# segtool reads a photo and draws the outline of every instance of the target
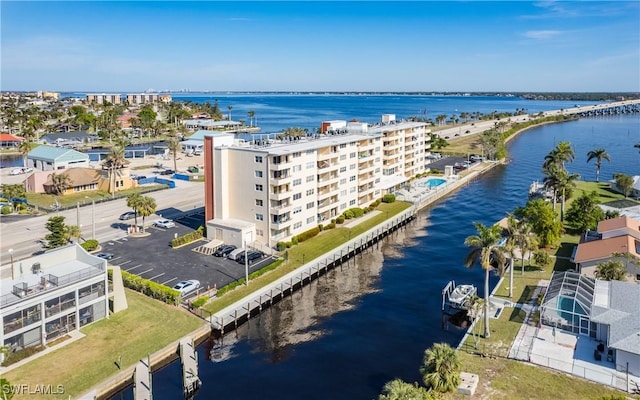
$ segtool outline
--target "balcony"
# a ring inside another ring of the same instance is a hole
[[[291,222],[291,218],[289,217],[284,217],[282,218],[278,218],[274,220],[271,221],[271,225],[272,229],[276,229],[280,230],[286,228]]]
[[[284,202],[280,201],[282,202],[272,202],[270,208],[271,211],[276,211],[280,214],[289,211],[292,206],[292,203],[288,201]]]

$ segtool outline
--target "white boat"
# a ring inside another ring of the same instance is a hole
[[[529,199],[543,199],[550,202],[553,198],[553,190],[545,188],[544,184],[537,181],[535,181],[530,185],[529,192]]]
[[[467,308],[469,304],[468,303],[472,296],[474,296],[477,292],[477,288],[473,285],[468,284],[464,285],[457,285],[449,295],[449,302],[452,307],[463,309]]]

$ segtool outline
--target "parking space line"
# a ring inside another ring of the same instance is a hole
[[[129,261],[125,261],[119,264],[121,266],[126,264],[132,262],[132,260],[127,260]]]
[[[119,259],[122,257],[115,257],[110,260],[110,261],[114,261]]]
[[[139,264],[135,266],[126,270],[128,272],[132,271],[132,270],[137,268],[143,265],[141,264]]]
[[[151,268],[147,270],[139,273],[137,275],[141,276],[142,275],[153,270],[153,268]]]
[[[175,277],[173,278],[168,280],[164,282],[162,282],[163,285],[167,285],[167,283],[171,282],[178,279],[179,278]]]
[[[152,280],[153,280],[163,275],[165,275],[165,273],[161,273],[161,274],[154,276],[150,278],[147,279]]]

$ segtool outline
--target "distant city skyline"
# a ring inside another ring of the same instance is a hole
[[[640,3],[636,1],[593,2],[305,2],[31,2],[3,1],[1,16],[1,91],[143,92],[151,87],[157,91],[196,91],[405,92],[640,92]]]

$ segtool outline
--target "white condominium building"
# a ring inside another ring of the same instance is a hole
[[[278,241],[285,241],[296,235],[331,221],[350,208],[367,206],[384,194],[396,190],[408,179],[425,170],[425,153],[428,148],[428,137],[425,123],[399,122],[367,130],[367,124],[346,124],[346,133],[325,135],[294,140],[266,140],[248,143],[238,143],[228,146],[213,137],[205,137],[205,205],[208,237],[242,247],[244,242],[257,243],[273,248]]]
[[[101,104],[109,103],[114,104],[122,104],[122,94],[107,94],[104,93],[100,94],[86,94],[86,100],[89,105],[94,103]]]
[[[127,94],[126,99],[129,105],[136,105],[150,103],[156,103],[160,101],[160,95],[156,93],[155,94],[145,93],[139,94]]]

